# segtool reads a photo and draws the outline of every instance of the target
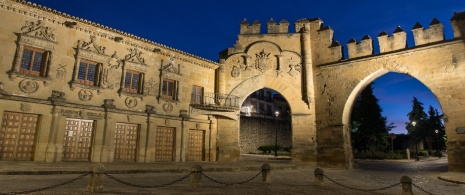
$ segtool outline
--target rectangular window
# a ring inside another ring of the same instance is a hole
[[[264,100],[265,98],[264,99],[265,94],[264,96],[264,90],[262,89],[260,90],[259,91],[259,100]]]
[[[203,87],[197,86],[193,86],[192,89],[191,105],[192,104],[202,104],[203,100],[202,102],[203,96]]]
[[[177,91],[177,81],[168,79],[164,79],[163,81],[162,88],[162,97],[165,99],[171,99],[175,100],[176,99]]]
[[[45,77],[45,72],[48,55],[48,52],[42,50],[26,47],[23,51],[23,53],[20,66],[20,73],[26,74],[29,75]]]
[[[142,73],[134,71],[128,70],[125,75],[124,90],[128,92],[135,93],[141,93],[142,86]]]
[[[79,66],[78,72],[78,76],[77,83],[94,86],[95,85],[97,85],[97,79],[98,75],[97,74],[98,64],[95,62],[81,60]]]

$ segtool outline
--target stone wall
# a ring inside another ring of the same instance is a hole
[[[278,120],[277,125],[275,119],[251,117],[242,116],[240,119],[240,140],[241,154],[245,154],[258,152],[257,147],[264,145],[275,145],[275,131],[277,126],[278,132],[278,145],[282,147],[290,147],[292,144],[292,133],[289,120]]]

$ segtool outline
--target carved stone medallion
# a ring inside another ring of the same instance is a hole
[[[85,89],[81,89],[78,94],[79,99],[82,101],[90,101],[92,99],[93,95],[92,91],[90,90]]]
[[[127,97],[125,101],[126,106],[130,108],[135,108],[133,107],[137,106],[137,102],[136,98],[132,97]]]
[[[235,66],[233,66],[231,73],[231,75],[232,77],[237,78],[239,75],[240,77],[240,71],[239,67]]]
[[[163,109],[164,111],[168,113],[172,111],[173,109],[173,107],[171,103],[167,102],[165,104],[164,102]]]
[[[28,80],[22,80],[19,85],[21,91],[25,92],[26,93],[33,93],[37,91],[38,90],[38,86],[37,82]]]

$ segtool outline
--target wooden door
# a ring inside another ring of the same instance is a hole
[[[157,127],[155,138],[155,160],[158,161],[173,161],[174,139],[175,135],[175,128],[167,127]]]
[[[117,123],[116,125],[115,136],[115,151],[114,160],[117,161],[121,161],[134,162],[136,159],[136,152],[138,132],[138,125],[134,124]]]
[[[66,124],[66,128],[63,143],[63,150],[62,161],[90,161],[90,156],[92,144],[93,126],[93,120],[67,119]]]
[[[37,115],[21,113],[4,112],[1,126],[0,135],[0,160],[8,160],[29,161],[33,160],[36,141],[37,129],[37,125],[39,116]]]
[[[204,131],[202,130],[191,130],[189,131],[188,160],[191,161],[203,161],[204,159],[204,146],[205,140]]]

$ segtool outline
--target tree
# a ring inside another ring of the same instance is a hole
[[[434,108],[430,105],[429,107],[428,114],[426,130],[427,130],[426,137],[425,139],[427,140],[429,150],[433,150],[433,148],[440,149],[442,145],[443,144],[439,144],[440,140],[439,138],[441,138],[444,134],[444,126],[442,120],[443,114],[439,114],[438,110]],[[434,147],[432,143],[434,139],[435,141],[435,145]],[[438,133],[435,132],[437,129]]]
[[[423,104],[415,97],[413,97],[412,104],[412,111],[410,111],[407,115],[410,121],[409,123],[406,123],[406,128],[410,137],[411,140],[415,143],[417,147],[420,140],[424,140],[427,134],[427,115],[424,111]],[[413,125],[414,123],[415,121],[415,125]]]
[[[379,101],[373,94],[373,89],[372,84],[368,85],[357,98],[352,111],[351,119],[352,131],[353,147],[361,151],[367,151],[369,146],[374,146],[378,150],[382,150],[386,149],[389,145],[388,136],[388,131],[395,127],[391,124],[386,127],[386,118],[381,115],[382,110],[378,103]]]

